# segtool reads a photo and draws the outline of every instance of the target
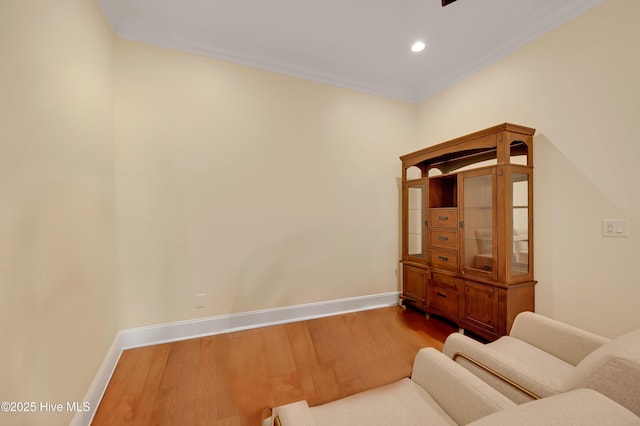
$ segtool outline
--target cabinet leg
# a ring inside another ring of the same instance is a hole
[[[404,305],[404,301],[402,300],[400,300],[398,304],[397,309],[398,311],[402,311],[402,312],[406,310],[406,306]]]
[[[458,333],[459,331],[459,333],[464,335],[464,333],[465,329],[463,328],[459,328]]]
[[[425,317],[428,321],[430,318],[430,314],[429,313],[425,313]]]

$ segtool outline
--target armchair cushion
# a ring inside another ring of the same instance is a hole
[[[454,358],[457,353],[461,353],[491,368],[540,396],[546,396],[555,394],[564,390],[564,383],[575,367],[537,348],[519,340],[506,336],[488,345],[483,344],[459,333],[449,335],[445,343],[443,351],[449,357]],[[455,358],[456,362],[462,365],[484,381],[517,403],[531,401],[530,397],[489,373],[479,369],[463,358]]]
[[[386,420],[381,424],[414,425],[452,425],[456,424],[425,390],[407,377],[397,382],[312,408],[311,410],[316,426],[325,425],[346,426],[379,424],[382,419]],[[284,421],[283,426],[288,425]]]
[[[491,349],[518,361],[519,368],[524,370],[531,379],[530,385],[540,390],[544,393],[556,393],[564,390],[564,383],[574,369],[572,365],[542,350],[523,341],[507,336],[497,341],[492,345]]]

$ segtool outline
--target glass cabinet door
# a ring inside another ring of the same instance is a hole
[[[511,208],[512,212],[511,225],[511,251],[511,275],[514,276],[526,274],[530,273],[530,253],[531,249],[530,238],[530,226],[531,222],[530,211],[530,172],[527,170],[518,171],[514,170],[510,174]]]
[[[496,269],[495,230],[495,208],[494,201],[495,169],[463,173],[463,194],[462,225],[464,261],[463,265],[466,273],[494,277]]]
[[[425,259],[425,246],[426,248],[424,221],[425,213],[425,201],[426,197],[425,190],[426,187],[424,181],[420,183],[407,184],[405,205],[406,213],[404,248],[407,256],[419,259]]]

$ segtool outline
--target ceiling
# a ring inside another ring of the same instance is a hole
[[[445,7],[441,7],[441,0],[97,0],[116,34],[122,37],[256,67],[289,75],[362,91],[414,103],[425,99],[594,6],[603,0],[459,0]],[[420,38],[428,45],[424,51],[416,54],[410,51],[411,44]]]

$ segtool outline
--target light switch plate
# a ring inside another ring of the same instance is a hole
[[[602,235],[605,237],[625,237],[625,238],[629,236],[628,231],[628,220],[624,219],[602,219]]]

